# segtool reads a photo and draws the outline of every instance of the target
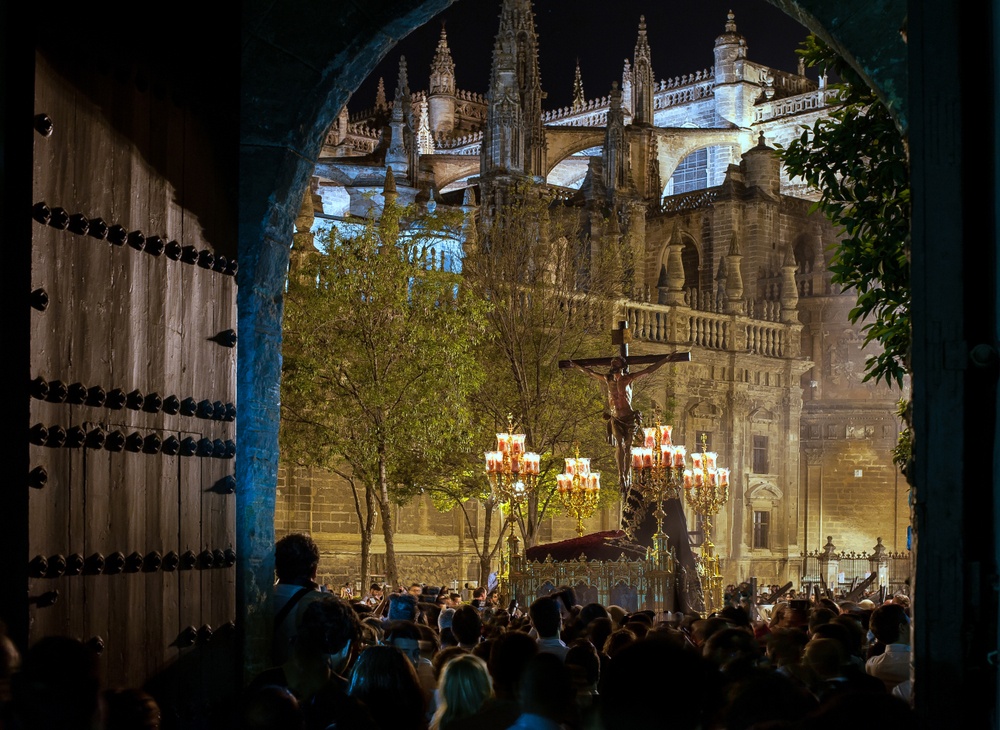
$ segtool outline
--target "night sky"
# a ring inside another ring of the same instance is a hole
[[[579,58],[586,99],[608,95],[612,81],[620,81],[624,58],[632,59],[640,15],[645,14],[654,72],[658,80],[706,69],[713,64],[713,40],[723,32],[728,10],[733,9],[738,31],[747,39],[749,59],[781,70],[794,71],[798,62],[794,50],[808,31],[764,0],[697,0],[690,2],[664,0],[534,0],[539,45],[542,88],[548,95],[542,106],[547,110],[571,104],[575,62]],[[373,105],[378,76],[384,76],[388,99],[393,97],[400,54],[407,57],[410,89],[427,89],[430,67],[443,19],[456,69],[457,88],[486,94],[494,39],[499,24],[500,0],[460,0],[431,22],[411,33],[392,49],[348,104],[352,111]],[[815,77],[818,72],[809,69],[809,75]]]

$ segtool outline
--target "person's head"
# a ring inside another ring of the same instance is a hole
[[[759,657],[759,647],[753,635],[739,629],[727,628],[712,635],[704,644],[702,648],[703,657],[713,663],[719,670],[731,675],[743,674],[755,665]]]
[[[587,639],[578,639],[572,643],[565,657],[564,662],[571,672],[576,690],[595,688],[600,678],[600,658],[594,646]]]
[[[399,649],[411,662],[415,667],[418,663],[420,658],[420,632],[418,626],[411,621],[396,621],[391,624],[384,640],[385,644]]]
[[[610,366],[610,375],[620,377],[628,373],[628,366],[626,361],[622,358],[617,356],[612,359]]]
[[[825,606],[818,606],[811,609],[808,616],[808,630],[810,634],[814,633],[816,628],[821,625],[828,623],[834,619],[838,614]]]
[[[321,654],[328,656],[328,663],[334,672],[341,672],[348,665],[351,655],[360,635],[360,627],[356,613],[349,603],[342,599],[331,595],[324,595],[323,597],[310,603],[305,609],[295,642],[296,653],[307,655]]]
[[[425,700],[416,671],[410,661],[394,646],[372,646],[362,652],[354,666],[347,694],[364,703],[380,728],[413,728],[426,727]]]
[[[744,608],[730,605],[723,608],[718,614],[723,618],[733,627],[753,632],[749,614]]]
[[[300,730],[305,725],[297,699],[286,687],[269,685],[252,692],[247,696],[241,707],[242,727],[248,730]]]
[[[12,678],[14,699],[21,712],[21,720],[26,730],[53,728],[81,729],[92,727],[99,713],[100,674],[97,656],[93,650],[78,640],[60,636],[48,636],[40,639],[27,652],[20,672]]]
[[[285,583],[295,581],[310,581],[315,580],[320,557],[318,547],[308,534],[300,533],[293,533],[278,540],[275,546],[275,570],[278,580]]]
[[[532,625],[540,638],[549,638],[558,636],[562,625],[562,619],[559,605],[550,597],[542,597],[535,600],[528,609]]]
[[[434,726],[443,726],[456,720],[474,715],[492,694],[492,683],[485,661],[471,653],[464,653],[449,660],[444,666],[438,682],[439,705],[435,715]]]
[[[776,628],[768,636],[766,646],[767,655],[771,662],[776,666],[794,665],[800,663],[808,638],[806,633],[797,629],[786,629]]]
[[[622,649],[611,661],[603,672],[601,687],[601,714],[606,728],[651,728],[664,726],[664,708],[669,708],[671,730],[693,730],[700,725],[711,681],[702,661],[697,655],[673,643],[659,640],[647,640],[634,643]]]
[[[110,690],[104,693],[105,715],[104,730],[156,730],[160,729],[161,711],[154,698],[141,689],[124,689]]]
[[[602,652],[609,657],[613,658],[623,649],[636,641],[636,636],[630,629],[622,628],[611,633],[606,640],[602,648]]]
[[[392,621],[415,621],[417,618],[417,599],[408,593],[392,594],[389,600],[388,620]]]
[[[478,611],[470,605],[464,605],[457,608],[452,618],[451,629],[459,644],[465,646],[475,645],[480,641],[482,633],[482,620]]]
[[[593,620],[600,618],[609,618],[609,613],[600,603],[588,603],[580,609],[579,620],[582,627],[588,627]]]
[[[532,657],[525,666],[517,691],[518,702],[522,712],[536,714],[557,722],[564,722],[574,706],[575,692],[570,671],[559,657],[550,653],[539,653]]]
[[[475,588],[473,592],[473,599],[483,601],[488,593],[484,586],[480,586]]]
[[[408,593],[416,599],[420,600],[419,599],[423,591],[422,585],[418,583],[412,583],[407,590]]]
[[[869,624],[869,628],[876,638],[884,644],[903,643],[909,643],[909,621],[903,606],[893,603],[885,603],[872,613]]]
[[[538,653],[538,644],[527,634],[520,631],[508,631],[497,638],[492,644],[488,664],[496,695],[505,699],[512,699],[524,668],[529,660]]]
[[[586,630],[585,635],[598,650],[602,650],[607,639],[611,634],[614,629],[610,618],[596,618],[589,623]]]
[[[836,639],[828,638],[816,638],[809,641],[804,651],[804,664],[808,667],[821,679],[826,680],[841,676],[844,666],[848,659],[848,654],[842,643]]]

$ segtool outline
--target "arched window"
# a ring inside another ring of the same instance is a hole
[[[695,151],[688,155],[679,163],[667,185],[666,195],[674,195],[703,189],[708,186],[708,151],[706,147]]]

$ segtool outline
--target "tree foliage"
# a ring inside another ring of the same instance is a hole
[[[465,263],[466,286],[470,297],[487,302],[486,331],[479,353],[486,379],[474,396],[478,453],[494,447],[495,433],[506,431],[508,414],[512,414],[516,428],[526,434],[527,447],[543,456],[538,486],[523,509],[514,512],[526,545],[535,545],[539,523],[558,502],[555,498],[555,476],[562,470],[563,457],[572,455],[574,443],[581,443],[581,454],[593,457],[595,467],[615,472],[610,450],[604,442],[603,399],[600,390],[578,373],[559,370],[558,360],[599,355],[607,351],[613,310],[621,278],[620,266],[604,262],[618,259],[617,253],[609,250],[593,256],[579,230],[578,211],[568,210],[546,197],[537,185],[521,183],[497,191],[485,206],[477,243],[468,247]],[[617,498],[616,479],[607,480],[605,492],[609,501]],[[469,489],[483,490],[482,481]]]
[[[437,216],[412,217],[412,213],[389,201],[379,219],[360,220],[353,234],[341,236],[334,229],[289,279],[284,328],[281,446],[284,457],[295,463],[334,470],[362,489],[365,506],[357,490],[354,495],[362,532],[362,580],[366,580],[375,505],[378,509],[386,545],[386,571],[389,582],[398,582],[393,543],[393,503],[402,503],[425,485],[452,453],[469,451],[469,394],[481,384],[481,369],[474,354],[483,324],[482,306],[473,299],[459,295],[460,276],[433,266],[433,250],[461,222]]]
[[[780,153],[790,175],[800,177],[821,194],[816,207],[846,234],[835,246],[830,267],[833,281],[857,292],[857,301],[849,316],[852,323],[864,322],[865,344],[875,342],[881,346],[881,352],[868,358],[865,379],[901,385],[906,370],[910,337],[910,280],[907,244],[910,225],[909,167],[905,142],[887,108],[847,63],[815,36],[809,36],[798,52],[810,66],[821,66],[836,72],[843,81],[832,86],[839,92],[839,105],[829,116],[820,119]]]

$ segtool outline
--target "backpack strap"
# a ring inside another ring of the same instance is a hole
[[[274,631],[276,632],[297,604],[305,595],[313,590],[311,586],[304,586],[293,594],[282,608],[275,616],[274,623]]]

